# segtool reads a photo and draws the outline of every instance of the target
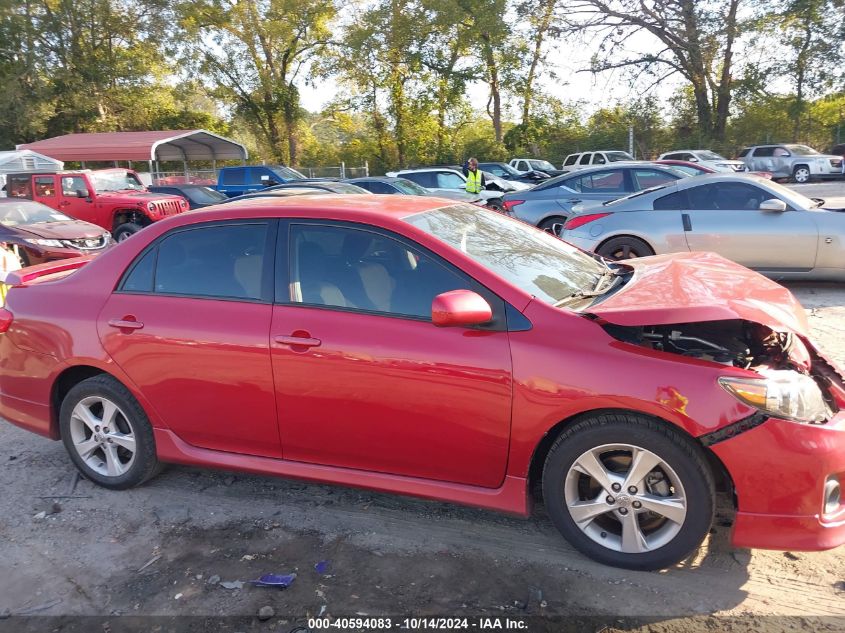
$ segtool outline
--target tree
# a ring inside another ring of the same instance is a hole
[[[655,76],[653,86],[676,74],[681,74],[692,87],[699,127],[706,136],[719,140],[724,138],[735,80],[734,55],[737,40],[742,31],[739,19],[740,0],[650,0],[573,0],[570,4],[570,19],[574,26],[598,32],[604,37],[592,65],[593,73],[622,68],[638,68],[637,81],[645,73]],[[647,33],[662,46],[655,52],[634,52],[624,56],[624,46],[634,33]]]
[[[297,82],[304,67],[323,52],[330,38],[328,22],[336,13],[334,4],[320,0],[201,0],[180,4],[182,24],[190,38],[193,56],[200,61],[200,67],[212,81],[213,91],[218,97],[235,105],[237,113],[257,128],[274,158],[285,163],[295,163],[297,159],[296,126],[302,117]]]

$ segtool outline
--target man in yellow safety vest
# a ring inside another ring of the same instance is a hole
[[[481,192],[485,187],[485,181],[483,173],[478,168],[478,161],[475,157],[469,159],[467,164],[468,168],[466,175],[467,180],[465,188],[468,193],[477,194]]]

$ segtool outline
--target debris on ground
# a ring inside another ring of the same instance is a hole
[[[330,567],[330,561],[325,560],[319,562],[315,564],[315,571],[319,574],[325,574],[329,571]]]
[[[163,556],[160,554],[155,555],[145,563],[141,567],[137,569],[137,572],[140,573],[152,565],[159,560]]]
[[[285,575],[265,574],[256,580],[250,581],[255,587],[274,587],[283,589],[288,587],[295,581],[297,574],[295,573]]]
[[[219,585],[225,589],[234,590],[238,590],[243,588],[244,582],[238,580],[236,581],[228,581],[220,582]]]
[[[220,576],[215,574],[215,575],[210,576],[206,582],[210,585],[214,585],[219,584],[221,580]]]
[[[264,606],[259,609],[258,615],[258,619],[262,621],[266,621],[273,617],[275,613],[274,609],[270,606]]]

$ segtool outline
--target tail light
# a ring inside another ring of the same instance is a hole
[[[595,213],[593,214],[588,214],[575,216],[567,220],[563,226],[563,230],[571,230],[579,227],[591,222],[610,215],[610,213]]]
[[[0,308],[0,333],[4,333],[8,330],[12,323],[14,318],[12,313],[8,310],[4,308]]]
[[[506,213],[513,214],[513,208],[525,202],[524,200],[504,200],[502,204]]]

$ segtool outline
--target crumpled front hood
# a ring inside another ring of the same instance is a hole
[[[87,222],[74,220],[65,221],[33,224],[20,225],[15,227],[18,231],[42,238],[66,240],[77,239],[92,239],[101,237],[104,233],[104,229],[96,225]]]
[[[621,290],[607,299],[585,309],[585,313],[593,314],[610,323],[627,326],[660,325],[732,319],[741,319],[762,324],[778,331],[791,331],[806,338],[809,329],[804,309],[788,289],[753,271],[713,253],[679,253],[629,260],[624,263],[634,269],[634,276]]]

